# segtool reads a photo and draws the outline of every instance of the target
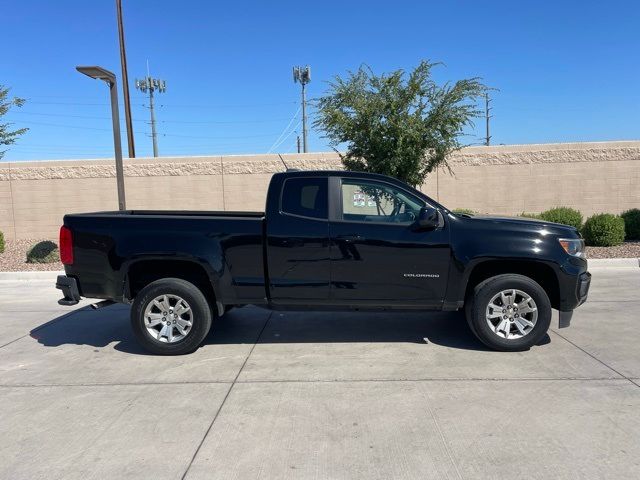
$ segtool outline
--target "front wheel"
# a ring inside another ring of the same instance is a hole
[[[200,290],[193,284],[182,279],[166,278],[151,283],[142,289],[136,297],[131,310],[131,322],[134,333],[143,347],[150,352],[161,355],[178,355],[192,352],[197,349],[210,330],[212,319],[212,313],[206,298]]]
[[[518,351],[525,350],[538,343],[547,332],[550,325],[552,312],[549,299],[543,288],[536,282],[528,277],[515,274],[505,274],[492,277],[482,282],[475,287],[470,302],[466,309],[467,320],[473,332],[484,344],[493,349],[503,351]]]

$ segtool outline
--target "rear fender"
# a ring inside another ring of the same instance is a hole
[[[126,302],[131,302],[143,284],[147,284],[157,279],[170,277],[179,278],[190,281],[200,287],[213,305],[215,305],[218,315],[222,315],[224,311],[223,299],[220,282],[220,275],[212,269],[208,263],[197,258],[181,256],[145,255],[136,258],[123,264],[122,269],[124,271],[122,288],[123,298]]]

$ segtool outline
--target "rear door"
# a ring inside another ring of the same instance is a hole
[[[275,304],[306,304],[321,303],[329,298],[330,273],[328,217],[328,181],[326,176],[285,176],[274,177],[269,193],[269,210],[267,214],[267,260],[271,301]]]
[[[440,306],[444,297],[450,259],[449,233],[446,222],[442,218],[442,225],[434,230],[416,231],[415,222],[421,208],[427,205],[425,200],[393,184],[379,180],[351,177],[331,178],[332,192],[339,200],[333,207],[330,223],[331,249],[331,299],[336,303],[357,305]]]

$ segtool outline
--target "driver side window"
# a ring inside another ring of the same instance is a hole
[[[386,184],[347,178],[342,180],[341,190],[342,194],[342,220],[349,221],[406,224],[412,224],[418,216],[420,209],[425,206],[424,202],[402,190]]]

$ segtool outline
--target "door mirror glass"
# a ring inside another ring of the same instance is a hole
[[[417,226],[420,230],[434,229],[438,227],[440,223],[440,217],[437,209],[430,207],[424,207],[420,209],[418,218],[416,222]]]

